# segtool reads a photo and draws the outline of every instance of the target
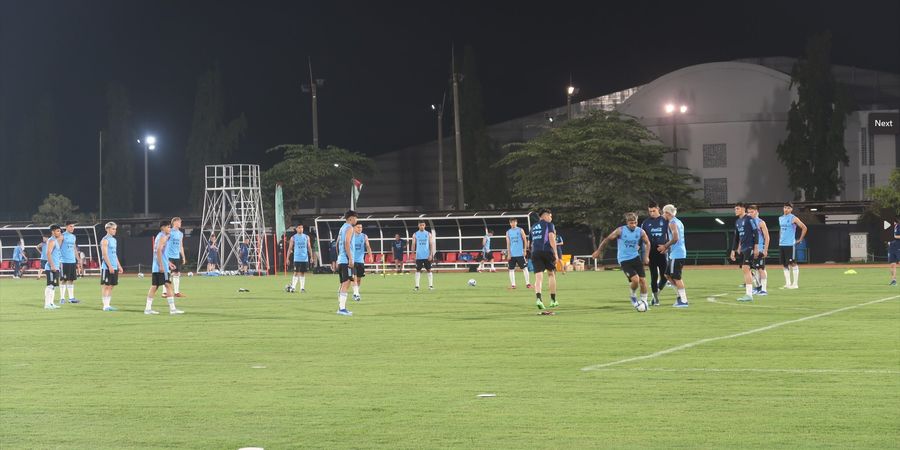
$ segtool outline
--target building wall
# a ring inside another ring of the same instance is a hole
[[[898,135],[878,134],[872,134],[867,127],[870,113],[881,112],[898,112],[898,110],[871,110],[867,111],[855,111],[848,118],[844,136],[845,147],[848,153],[849,164],[844,168],[845,191],[839,199],[851,201],[868,199],[865,190],[868,188],[887,185],[892,171],[900,165],[900,152],[898,152]]]

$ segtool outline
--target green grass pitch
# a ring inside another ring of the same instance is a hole
[[[101,312],[97,277],[77,281],[76,294],[84,303],[43,311],[43,280],[0,280],[0,447],[5,448],[267,448],[897,448],[900,443],[900,289],[887,286],[887,269],[859,268],[857,275],[843,275],[843,269],[803,268],[799,290],[785,292],[780,267],[773,269],[769,296],[738,305],[740,273],[734,270],[686,269],[685,275],[691,307],[685,310],[672,308],[673,290],[665,289],[662,306],[641,314],[631,309],[624,277],[618,272],[568,274],[559,277],[560,307],[556,316],[539,316],[519,273],[519,290],[507,290],[508,274],[435,274],[436,291],[412,292],[413,276],[368,276],[362,286],[363,302],[348,302],[354,317],[337,317],[336,276],[309,276],[306,294],[282,292],[289,277],[184,277],[181,288],[189,297],[177,302],[186,315],[169,316],[163,299],[154,301],[160,316],[142,315],[149,278],[125,277],[112,298],[120,312]],[[649,358],[588,370],[582,369],[655,353]],[[887,300],[798,321],[791,321],[883,299]],[[477,288],[466,285],[468,278],[478,279]]]

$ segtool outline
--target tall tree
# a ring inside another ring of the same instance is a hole
[[[192,126],[186,152],[188,175],[191,180],[191,191],[190,196],[191,204],[195,211],[199,210],[202,206],[205,179],[204,166],[227,163],[228,158],[234,153],[247,129],[247,120],[243,113],[237,118],[226,123],[226,112],[223,83],[220,70],[217,66],[200,77],[195,98]]]
[[[872,201],[871,209],[883,215],[887,221],[888,216],[900,214],[900,169],[894,169],[891,174],[889,184],[885,186],[874,187],[868,190],[868,194]]]
[[[811,37],[807,44],[805,57],[797,61],[792,69],[791,86],[797,85],[798,99],[791,104],[787,122],[788,137],[777,147],[777,155],[788,171],[790,188],[796,191],[801,190],[807,200],[830,200],[843,190],[843,184],[838,171],[839,165],[849,162],[843,139],[846,117],[851,107],[848,97],[839,87],[832,72],[830,56],[831,46],[830,32]]]
[[[80,221],[85,219],[84,215],[78,212],[79,207],[73,204],[71,200],[63,195],[50,193],[37,208],[37,212],[32,217],[32,221],[37,224],[43,225],[56,224],[63,225],[66,220],[76,220]]]
[[[103,197],[105,213],[109,218],[118,215],[129,215],[134,212],[135,158],[138,153],[134,138],[135,134],[132,125],[132,112],[126,88],[122,83],[112,82],[107,87],[106,98],[108,110],[107,126],[103,139]]]
[[[471,46],[465,46],[462,71],[463,79],[460,106],[460,122],[463,157],[465,202],[473,209],[507,206],[510,198],[505,176],[497,176],[496,170],[493,166],[501,157],[499,147],[492,142],[487,132],[484,110],[482,85],[479,80],[474,51]]]
[[[596,232],[609,229],[621,222],[623,212],[640,210],[649,200],[674,203],[682,210],[700,205],[693,195],[697,190],[693,185],[697,178],[687,174],[676,174],[663,161],[665,147],[658,143],[658,138],[632,117],[613,112],[597,111],[585,117],[568,121],[558,128],[553,128],[529,142],[509,145],[510,151],[497,165],[511,168],[514,183],[512,189],[516,200],[535,205],[550,207],[561,222],[587,226]]]

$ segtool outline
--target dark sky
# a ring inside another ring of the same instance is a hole
[[[236,160],[272,164],[263,151],[277,144],[311,142],[309,97],[299,89],[307,74],[306,59],[311,56],[317,76],[328,80],[319,97],[321,144],[333,144],[372,155],[431,140],[436,132],[429,104],[438,101],[447,85],[451,43],[474,46],[489,124],[565,104],[564,88],[571,73],[584,99],[644,83],[667,72],[691,64],[757,56],[800,56],[807,36],[826,29],[833,32],[834,63],[899,72],[900,3],[893,1],[865,2],[668,2],[652,5],[646,2],[431,2],[169,1],[46,1],[0,0],[0,98],[12,112],[29,109],[40,94],[52,94],[64,147],[60,150],[62,161],[84,174],[86,180],[70,193],[85,210],[96,209],[96,132],[106,124],[105,86],[114,79],[123,82],[129,90],[137,131],[157,134],[160,151],[151,157],[152,189],[169,183],[186,188],[183,154],[188,139],[197,77],[218,62],[223,72],[229,118],[245,112],[250,127]]]

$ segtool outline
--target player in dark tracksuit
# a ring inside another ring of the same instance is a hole
[[[751,269],[754,261],[758,256],[758,228],[755,221],[746,211],[747,205],[743,203],[737,203],[734,208],[735,214],[737,218],[735,224],[735,234],[734,245],[731,251],[730,257],[732,261],[738,261],[743,272],[745,287],[745,296],[739,298],[738,301],[753,301],[752,292],[753,287]]]
[[[668,230],[668,221],[660,215],[659,205],[655,202],[651,202],[648,206],[648,211],[649,217],[642,222],[641,227],[650,239],[649,262],[649,266],[652,296],[653,297],[651,305],[655,306],[659,305],[658,293],[666,286],[666,279],[665,274],[667,266],[667,259],[666,254],[658,252],[658,247],[667,243],[669,239]]]

